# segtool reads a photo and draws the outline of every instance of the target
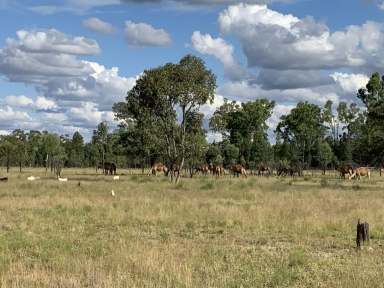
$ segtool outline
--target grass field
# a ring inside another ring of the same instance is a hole
[[[251,177],[247,179],[200,177],[182,180],[178,185],[171,184],[165,177],[131,176],[127,172],[117,181],[102,175],[96,176],[94,170],[64,170],[63,177],[69,177],[69,182],[61,183],[42,170],[26,170],[20,175],[15,167],[7,183],[0,183],[0,287],[384,287],[384,179],[375,174],[372,180],[346,181],[330,177],[308,176],[300,179]],[[371,245],[358,252],[355,248],[355,228],[358,217],[368,221],[371,227]],[[25,180],[29,175],[42,176],[41,180],[32,182]],[[117,196],[110,196],[112,188]]]

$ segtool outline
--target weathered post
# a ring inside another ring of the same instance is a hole
[[[364,244],[364,242],[369,242],[370,237],[369,236],[369,224],[366,222],[362,223],[361,224],[360,219],[358,219],[357,230],[356,240],[357,248],[360,249],[362,244]]]

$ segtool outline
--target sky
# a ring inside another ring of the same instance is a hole
[[[42,130],[71,135],[76,131],[81,132],[88,140],[98,122],[107,121],[113,128],[116,124],[112,110],[113,103],[123,101],[142,71],[170,62],[177,63],[185,54],[193,54],[202,58],[206,64],[217,76],[217,89],[214,103],[200,108],[206,114],[205,123],[225,98],[241,102],[264,98],[276,101],[274,113],[268,123],[272,132],[281,116],[287,113],[300,101],[306,101],[323,106],[328,99],[336,104],[342,101],[356,101],[356,90],[366,85],[372,72],[384,73],[384,0],[250,0],[246,1],[222,0],[0,0],[0,133],[8,133],[17,128],[28,130]]]

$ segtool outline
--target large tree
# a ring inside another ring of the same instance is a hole
[[[248,164],[250,161],[259,163],[261,162],[270,160],[271,152],[271,148],[268,141],[267,130],[268,129],[267,120],[271,117],[275,103],[265,99],[260,99],[253,101],[239,104],[225,100],[224,104],[217,109],[210,121],[210,126],[213,131],[221,133],[224,139],[228,141],[239,149],[239,160],[242,156]]]
[[[363,162],[369,162],[370,164],[383,165],[384,159],[384,87],[384,82],[379,73],[374,73],[371,77],[365,88],[361,88],[358,92],[357,97],[362,101],[366,108],[366,121],[363,132],[364,136],[363,138],[364,148],[367,154]]]
[[[282,116],[280,122],[277,127],[276,131],[278,138],[291,145],[294,151],[293,158],[292,160],[299,161],[305,164],[311,164],[313,154],[316,149],[318,143],[324,139],[326,129],[323,123],[321,108],[314,104],[311,104],[307,102],[299,102],[295,108],[291,110],[290,114]]]
[[[127,123],[134,121],[141,131],[145,128],[149,128],[149,131],[157,131],[159,141],[164,142],[165,154],[170,166],[177,165],[182,169],[184,165],[186,153],[187,143],[186,144],[188,122],[191,118],[190,115],[199,111],[200,106],[209,102],[213,102],[216,85],[216,79],[213,73],[205,67],[204,62],[198,57],[187,55],[176,64],[170,63],[157,68],[145,71],[137,81],[135,87],[128,92],[126,103],[115,104],[114,108],[117,118],[123,120]]]

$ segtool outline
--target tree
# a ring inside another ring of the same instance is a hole
[[[206,158],[206,162],[209,164],[214,164],[215,161],[216,163],[216,159],[220,157],[218,156],[222,157],[221,154],[221,152],[219,146],[215,143],[211,143],[213,144],[210,144],[207,151],[205,156]]]
[[[233,144],[232,145],[229,141],[225,141],[223,144],[224,166],[229,167],[237,163],[239,158],[239,148]]]
[[[201,164],[204,160],[205,155],[208,148],[208,144],[206,138],[206,131],[202,128],[204,115],[201,113],[194,112],[196,113],[190,113],[187,115],[186,140],[186,151],[185,155],[186,159],[186,163],[189,168],[191,178],[193,175],[193,171],[197,164]]]
[[[95,147],[99,154],[99,161],[101,157],[102,166],[104,167],[105,159],[107,151],[108,130],[108,126],[106,122],[102,122],[98,124],[97,129],[93,131],[92,143]]]
[[[359,89],[357,96],[363,103],[366,108],[366,122],[364,126],[365,137],[363,138],[367,154],[364,160],[373,164],[383,165],[384,157],[384,92],[384,82],[379,73],[374,73],[371,77],[365,88]]]
[[[265,99],[260,99],[250,102],[239,104],[225,100],[223,105],[218,108],[210,120],[210,126],[213,131],[222,133],[223,138],[228,141],[239,149],[239,156],[244,158],[245,162],[254,161],[260,161],[260,154],[267,155],[271,155],[271,153],[264,153],[268,150],[270,150],[267,133],[268,126],[266,121],[271,117],[275,103]]]
[[[10,167],[12,162],[14,158],[15,147],[15,138],[11,135],[2,135],[4,136],[0,136],[0,156],[5,160],[7,171],[7,173],[9,173]]]
[[[84,139],[80,132],[77,131],[73,134],[72,138],[69,143],[69,149],[68,154],[69,165],[72,167],[81,167],[83,166],[84,156]]]
[[[22,172],[22,168],[27,158],[27,136],[24,131],[20,129],[15,129],[12,133],[13,142],[15,146],[14,149],[14,156],[15,160],[18,164],[19,168],[19,171]]]
[[[306,102],[299,102],[295,108],[291,110],[290,114],[282,116],[276,130],[277,135],[284,141],[291,144],[294,150],[293,161],[300,161],[304,164],[311,164],[312,156],[313,151],[319,141],[322,141],[325,135],[325,130],[321,113],[321,110],[317,105]]]
[[[326,168],[332,161],[334,157],[334,155],[332,151],[332,149],[328,143],[328,142],[323,141],[325,142],[319,142],[317,152],[318,150],[318,157],[319,163],[320,163],[323,170],[323,175],[325,175],[326,169]]]
[[[206,68],[204,62],[198,57],[187,55],[177,64],[169,63],[163,66],[153,69],[145,71],[137,81],[135,87],[129,91],[125,104],[115,104],[116,117],[127,122],[134,121],[139,128],[143,131],[143,127],[156,125],[157,134],[165,144],[164,146],[166,150],[165,154],[171,167],[176,164],[180,165],[180,170],[183,168],[186,154],[186,147],[187,129],[190,113],[198,113],[200,106],[209,102],[213,102],[216,85],[216,79],[212,72]],[[180,179],[177,175],[176,182]],[[148,129],[152,131],[155,129]]]

